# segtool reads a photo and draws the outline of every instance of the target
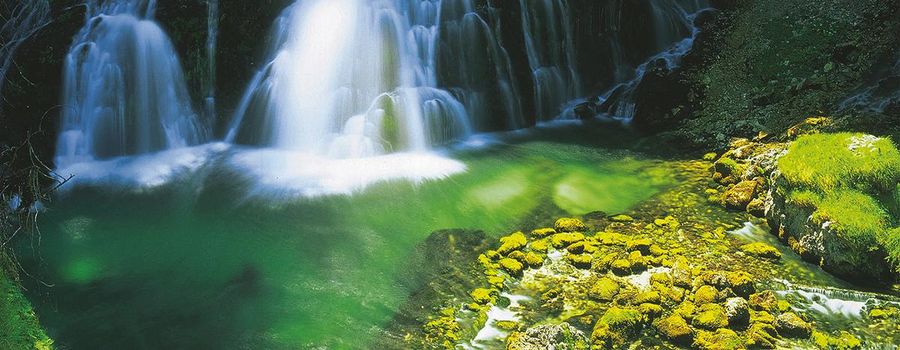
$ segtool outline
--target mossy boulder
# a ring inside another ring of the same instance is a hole
[[[698,333],[693,344],[693,347],[706,350],[734,350],[744,348],[744,341],[738,334],[731,330],[723,328],[717,330],[714,332],[708,332],[702,331]]]
[[[748,302],[752,309],[759,311],[763,311],[772,312],[778,310],[778,301],[775,295],[775,293],[770,290],[766,290],[761,292],[750,295]]]
[[[771,210],[767,213],[767,219],[774,230],[808,261],[819,263],[828,271],[859,283],[872,284],[885,284],[897,279],[900,266],[900,242],[893,226],[900,218],[900,208],[897,201],[899,191],[897,185],[900,180],[900,153],[890,139],[857,133],[810,134],[798,138],[777,162],[777,171],[773,183]]]
[[[478,288],[471,292],[470,295],[475,303],[482,305],[490,304],[494,302],[497,295],[498,294],[496,290],[482,288]]]
[[[581,220],[574,218],[560,218],[555,222],[554,227],[555,231],[560,233],[575,232],[585,232],[586,228],[585,224]]]
[[[540,255],[537,254],[533,252],[529,252],[525,254],[524,261],[529,267],[536,268],[540,267],[543,263],[544,262],[544,258]]]
[[[586,238],[582,233],[578,232],[569,232],[565,233],[559,233],[554,235],[550,238],[552,246],[558,249],[564,248],[578,242],[582,241]]]
[[[703,285],[698,288],[694,295],[694,302],[700,305],[717,302],[719,299],[719,291],[714,287],[707,285]]]
[[[746,344],[749,349],[775,349],[777,341],[778,333],[773,325],[765,323],[754,323],[749,328],[746,333],[747,340]]]
[[[541,325],[529,328],[523,332],[513,332],[507,339],[506,350],[542,350],[546,349],[569,350],[584,350],[588,348],[588,337],[581,331],[567,323],[563,323],[552,325]]]
[[[723,196],[723,201],[728,208],[739,210],[745,210],[749,204],[754,198],[757,192],[759,184],[755,181],[743,181],[727,189]]]
[[[627,259],[615,259],[610,263],[610,268],[614,274],[621,276],[631,275],[631,271],[632,263]]]
[[[753,280],[753,276],[746,272],[740,271],[732,272],[727,274],[727,286],[737,295],[743,297],[748,297],[755,292],[755,285]]]
[[[658,321],[655,325],[656,330],[666,339],[674,343],[681,345],[689,345],[693,339],[693,330],[684,318],[678,315],[672,315]]]
[[[520,232],[516,232],[504,237],[500,238],[500,242],[501,244],[497,251],[499,254],[506,255],[514,251],[521,249],[527,245],[528,240],[524,233]]]
[[[523,264],[517,260],[509,258],[504,258],[499,261],[499,266],[512,276],[521,276],[524,268]]]
[[[531,231],[531,235],[534,237],[541,238],[550,236],[557,233],[555,229],[553,228],[539,228],[541,229],[536,229]]]
[[[806,339],[810,337],[813,330],[812,325],[793,312],[789,312],[779,315],[776,319],[776,328],[778,333],[786,337]]]
[[[717,304],[713,304],[709,303],[701,306],[698,310],[696,315],[692,320],[693,325],[699,328],[710,330],[714,330],[728,326],[728,319],[724,308]]]
[[[746,244],[740,247],[741,251],[750,255],[772,260],[779,260],[782,255],[778,249],[766,243],[760,242],[756,242],[754,243]]]
[[[749,305],[746,299],[738,297],[731,298],[728,298],[725,303],[725,312],[728,320],[728,324],[733,328],[738,327],[744,327],[748,324],[750,317]]]
[[[814,331],[811,336],[811,339],[815,345],[821,349],[849,350],[856,349],[860,349],[862,346],[861,342],[857,337],[846,331],[842,331],[836,336],[831,336],[825,333]]]
[[[642,328],[646,320],[645,316],[638,310],[630,308],[622,308],[614,306],[607,310],[601,318],[599,323],[609,325],[609,329],[614,332],[624,335],[628,337],[636,335]]]
[[[626,242],[626,250],[630,252],[633,251],[638,251],[645,255],[650,255],[650,247],[655,243],[649,238],[638,238]]]
[[[614,222],[625,223],[632,222],[635,220],[631,216],[623,214],[619,214],[611,217],[609,219]]]
[[[618,283],[611,278],[603,277],[598,280],[591,288],[588,294],[593,298],[600,301],[604,301],[608,302],[613,300],[615,296],[619,293],[620,287]]]
[[[590,269],[592,261],[592,256],[587,254],[567,254],[564,259],[573,266],[580,269]]]

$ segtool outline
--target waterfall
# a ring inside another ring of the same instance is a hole
[[[367,157],[403,151],[420,151],[470,134],[472,129],[466,108],[451,94],[436,87],[435,57],[440,1],[419,0],[373,1],[351,0],[305,0],[292,4],[276,22],[273,35],[275,44],[271,51],[269,63],[257,73],[240,104],[226,137],[227,142],[272,147],[339,159]]]
[[[135,155],[198,144],[207,140],[207,131],[200,126],[192,109],[181,67],[170,39],[153,19],[156,6],[155,0],[139,1],[115,0],[87,2],[86,23],[77,35],[65,60],[62,120],[55,161],[58,168],[76,163],[127,155]]]
[[[538,120],[549,120],[559,115],[565,104],[581,95],[582,85],[577,69],[572,20],[573,15],[566,0],[520,0],[523,30],[529,63],[532,73],[535,107]]]
[[[205,117],[207,121],[214,121],[216,116],[215,100],[216,92],[216,54],[218,34],[219,18],[219,4],[218,0],[207,0],[207,40],[206,45],[208,66],[207,67],[207,78],[205,82],[206,86],[206,97],[204,101]]]
[[[855,109],[866,112],[879,114],[883,113],[893,106],[900,106],[900,48],[898,48],[894,55],[894,60],[892,64],[888,64],[879,73],[876,80],[865,85],[855,93],[840,103],[838,107],[838,111],[845,111],[849,109]]]
[[[47,0],[35,0],[31,1],[22,1],[15,5],[6,5],[12,7],[3,11],[10,10],[4,17],[5,22],[0,27],[0,94],[1,96],[6,80],[6,75],[13,63],[16,51],[22,43],[50,22],[50,6]]]
[[[653,3],[654,25],[660,45],[665,45],[666,41],[675,43],[647,60],[636,68],[632,78],[617,84],[599,97],[600,109],[604,111],[609,117],[629,122],[634,116],[636,106],[635,99],[635,91],[647,73],[653,70],[659,70],[672,71],[680,66],[682,58],[692,49],[695,38],[699,33],[699,29],[694,24],[694,20],[699,13],[706,8],[705,1],[684,1],[670,0]],[[686,30],[690,34],[686,37],[677,36]],[[675,38],[683,38],[679,40]]]
[[[491,27],[488,22],[499,24],[495,9],[488,9],[487,20],[479,14],[471,0],[444,0],[441,4],[439,43],[437,62],[440,68],[439,83],[453,92],[465,106],[474,127],[477,131],[496,130],[512,130],[527,127],[522,111],[520,97],[520,89],[513,73],[513,68],[507,49],[501,45],[499,37],[500,29]],[[491,117],[494,115],[506,116],[498,121]]]

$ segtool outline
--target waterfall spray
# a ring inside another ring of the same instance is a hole
[[[105,2],[89,1],[87,5],[86,23],[76,37],[65,60],[63,114],[55,161],[60,168],[76,163],[129,155],[141,154],[198,144],[207,140],[208,131],[197,122],[190,101],[179,60],[168,37],[153,20],[155,1],[130,1],[119,0]]]

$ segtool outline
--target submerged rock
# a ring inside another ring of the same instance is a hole
[[[727,207],[739,210],[745,210],[753,199],[757,192],[758,184],[756,181],[743,181],[725,191],[723,199]]]
[[[787,312],[778,316],[776,319],[776,328],[779,334],[787,337],[796,338],[809,338],[812,332],[812,326],[795,313],[791,312]]]
[[[699,308],[697,315],[693,318],[692,323],[696,327],[709,330],[715,330],[721,328],[727,327],[729,323],[728,318],[723,307],[717,304],[705,304]]]
[[[760,242],[755,242],[757,243],[752,243],[741,246],[741,251],[751,255],[763,258],[769,259],[776,260],[780,259],[782,255],[778,249],[768,244]]]
[[[585,225],[581,220],[573,218],[561,218],[556,221],[554,225],[555,231],[560,233],[573,232],[583,232],[587,229]]]

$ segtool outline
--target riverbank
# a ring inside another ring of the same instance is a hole
[[[18,349],[49,350],[53,349],[53,342],[42,328],[30,302],[26,299],[16,278],[17,274],[14,264],[6,252],[1,252],[0,257],[0,294],[0,321],[0,346],[4,349]]]
[[[722,157],[710,155],[704,160],[676,162],[681,185],[662,193],[624,213],[589,214],[579,219],[559,219],[554,227],[536,228],[529,233],[517,232],[500,239],[478,257],[478,264],[468,278],[477,288],[432,300],[432,313],[421,321],[419,332],[411,332],[405,341],[413,348],[472,348],[543,349],[552,345],[559,349],[614,348],[641,347],[720,349],[793,347],[812,348],[855,348],[897,344],[897,324],[898,289],[862,287],[837,279],[783,244],[770,232],[762,213],[745,209],[756,193],[739,207],[726,210],[725,203],[736,184],[721,186],[721,174],[713,176]]]

